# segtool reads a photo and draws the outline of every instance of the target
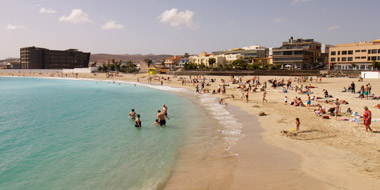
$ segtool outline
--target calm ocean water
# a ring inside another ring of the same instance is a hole
[[[175,162],[180,148],[184,142],[184,136],[191,133],[197,126],[202,126],[202,111],[189,100],[170,92],[134,85],[103,82],[87,81],[54,80],[30,78],[14,78],[0,77],[0,190],[11,190],[26,189],[30,190],[53,189],[69,189],[73,190],[100,189],[153,189],[166,181]],[[162,109],[162,104],[166,104],[169,108],[170,119],[166,127],[157,127],[153,125],[158,109]],[[134,127],[134,121],[126,117],[133,107],[137,113],[141,114],[143,128],[139,129]]]

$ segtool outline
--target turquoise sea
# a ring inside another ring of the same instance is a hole
[[[201,125],[202,117],[205,121],[204,111],[190,100],[172,92],[130,84],[106,82],[4,77],[0,77],[0,190],[11,190],[26,189],[30,190],[55,189],[85,190],[108,189],[155,189],[165,183],[168,178],[177,158],[179,150],[184,143],[184,137]],[[170,119],[165,127],[157,127],[153,125],[158,109],[162,109],[162,104],[167,104]],[[134,127],[134,121],[128,118],[128,114],[133,107],[141,115],[142,125],[141,129]]]

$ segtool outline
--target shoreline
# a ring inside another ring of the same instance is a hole
[[[284,95],[277,91],[270,89],[268,99],[269,103],[264,106],[260,104],[261,93],[251,99],[249,104],[238,100],[232,100],[226,99],[226,103],[233,105],[250,114],[257,115],[260,110],[270,114],[264,117],[258,117],[260,124],[264,131],[259,134],[267,144],[296,153],[302,158],[298,168],[305,174],[321,182],[328,189],[338,189],[342,188],[351,189],[376,189],[380,184],[378,180],[380,177],[380,164],[377,160],[380,150],[375,146],[379,139],[379,135],[373,134],[367,134],[362,132],[363,127],[354,123],[348,123],[351,129],[343,128],[348,125],[341,121],[325,120],[321,120],[308,111],[295,111],[301,109],[306,110],[306,108],[295,108],[291,106],[284,106],[281,102]],[[361,105],[355,99],[351,99],[347,95],[339,92],[343,84],[355,79],[341,78],[335,79],[325,79],[321,84],[315,83],[312,84],[319,85],[340,96],[345,96],[350,102],[352,107],[357,107]],[[307,131],[299,135],[296,139],[284,137],[278,133],[282,130],[288,130],[294,126],[293,117],[286,114],[288,113],[295,113],[301,118],[301,131]],[[183,86],[178,82],[168,82],[164,81],[164,86],[169,86],[193,90],[194,86],[187,85]],[[137,75],[128,75],[120,79],[135,83]],[[228,88],[228,94],[233,93],[236,97],[240,96],[238,91]],[[89,79],[101,79],[101,74],[95,77],[78,75]],[[374,80],[370,80],[374,88],[380,81]],[[378,123],[373,123],[375,131],[379,130]],[[208,78],[227,78],[229,77],[205,76]],[[219,95],[214,95],[213,97],[225,98],[227,96]],[[369,109],[373,110],[373,115],[378,115],[378,110]],[[379,89],[374,89],[376,94],[379,94]],[[156,80],[153,84],[160,85]],[[288,96],[295,94],[289,93]],[[364,139],[365,141],[358,145]],[[214,89],[217,87],[213,84]],[[51,78],[46,74],[47,78]],[[261,77],[268,79],[269,77]],[[112,78],[108,81],[113,81]]]

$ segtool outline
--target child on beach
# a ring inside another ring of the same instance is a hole
[[[296,132],[299,132],[300,121],[299,118],[296,118]]]
[[[159,124],[159,120],[157,118],[154,123],[155,126],[158,126]]]
[[[287,105],[287,96],[285,96],[284,100],[284,104]]]

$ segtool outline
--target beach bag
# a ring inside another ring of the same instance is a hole
[[[329,116],[323,116],[323,119],[330,119]]]

